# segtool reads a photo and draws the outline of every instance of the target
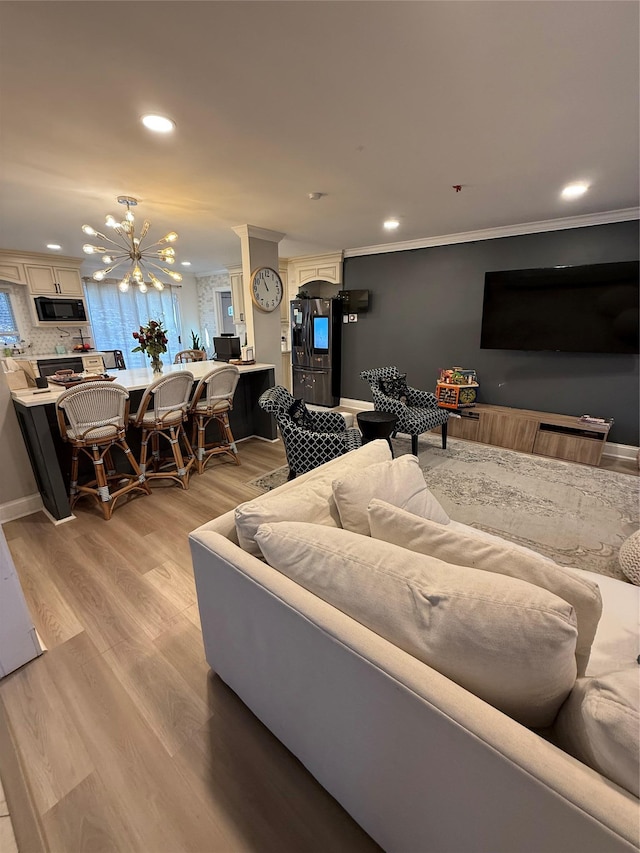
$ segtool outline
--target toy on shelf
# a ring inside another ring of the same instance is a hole
[[[476,371],[457,367],[447,369],[441,369],[437,383],[435,396],[440,407],[456,410],[475,406],[477,395],[478,384]]]

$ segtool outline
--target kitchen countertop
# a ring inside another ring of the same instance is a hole
[[[25,407],[41,406],[54,403],[65,389],[61,386],[50,384],[48,390],[31,388],[11,391],[11,398]],[[116,382],[130,391],[144,389],[160,374],[154,374],[151,367],[122,370],[110,370],[106,371],[110,376],[114,376]],[[194,375],[195,380],[199,380],[212,369],[225,366],[225,362],[211,361],[202,361],[183,364],[164,365],[162,375],[166,376],[171,373],[189,371]],[[256,363],[249,365],[237,365],[240,374],[252,373],[276,368],[274,364]]]

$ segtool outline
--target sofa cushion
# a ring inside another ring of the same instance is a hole
[[[407,454],[392,460],[369,466],[364,470],[350,472],[333,481],[333,495],[339,512],[342,528],[369,536],[368,506],[372,499],[379,498],[395,506],[401,507],[418,516],[430,518],[441,524],[448,524],[449,517],[439,502],[427,487],[423,473],[415,456]]]
[[[383,394],[387,396],[400,401],[406,404],[408,393],[408,388],[406,380],[406,373],[394,377],[379,380],[379,387]]]
[[[618,579],[600,574],[571,567],[564,567],[565,571],[596,584],[600,591],[603,605],[586,672],[587,676],[598,676],[626,668],[636,663],[640,653],[640,588]]]
[[[549,726],[576,679],[575,646],[577,634],[574,609],[568,603],[549,592],[526,582],[464,567],[454,567],[439,560],[344,530],[293,521],[261,525],[255,537],[269,564],[348,615],[525,725]]]
[[[254,540],[255,534],[260,524],[271,521],[290,520],[309,521],[328,526],[340,526],[340,520],[332,491],[332,481],[344,473],[358,470],[389,459],[390,451],[388,443],[384,439],[370,442],[286,483],[274,490],[236,507],[234,513],[239,546],[244,550],[260,558],[261,552]]]
[[[373,500],[369,508],[370,533],[374,538],[397,544],[422,554],[427,554],[454,565],[460,565],[521,579],[551,592],[570,603],[576,611],[578,634],[576,650],[577,673],[584,675],[598,624],[602,611],[602,602],[598,586],[587,579],[581,579],[552,562],[522,548],[516,549],[507,542],[496,537],[490,539],[476,536],[472,527],[463,532],[458,525],[455,530],[409,513],[382,501]]]
[[[554,736],[560,747],[638,797],[640,793],[640,669],[636,665],[604,676],[578,679],[571,693],[559,712],[554,728]]]

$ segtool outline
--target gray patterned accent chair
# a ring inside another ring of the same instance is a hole
[[[264,392],[259,399],[259,407],[275,416],[285,448],[289,470],[289,480],[293,479],[296,475],[305,473],[360,446],[362,442],[360,431],[354,428],[347,428],[345,419],[340,413],[332,411],[318,411],[308,410],[303,406],[305,425],[294,419],[290,412],[297,400],[282,386],[276,386]]]
[[[411,438],[411,450],[413,455],[418,455],[418,436],[438,426],[442,426],[442,447],[446,450],[448,412],[438,406],[435,394],[406,386],[406,403],[400,399],[387,395],[381,386],[381,381],[400,380],[403,376],[394,365],[362,371],[359,377],[369,383],[372,392],[375,411],[391,412],[399,418],[393,437],[398,433],[410,434]]]

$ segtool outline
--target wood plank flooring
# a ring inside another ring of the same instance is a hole
[[[41,512],[3,526],[36,627],[49,651],[0,681],[0,771],[21,853],[74,853],[116,851],[123,853],[210,853],[244,851],[374,851],[377,846],[208,667],[204,658],[187,535],[190,530],[259,493],[246,482],[285,463],[282,444],[251,440],[239,444],[241,466],[214,460],[203,475],[192,474],[189,491],[155,481],[152,496],[137,496],[118,507],[107,523],[89,499],[76,505],[77,520],[54,527]]]

